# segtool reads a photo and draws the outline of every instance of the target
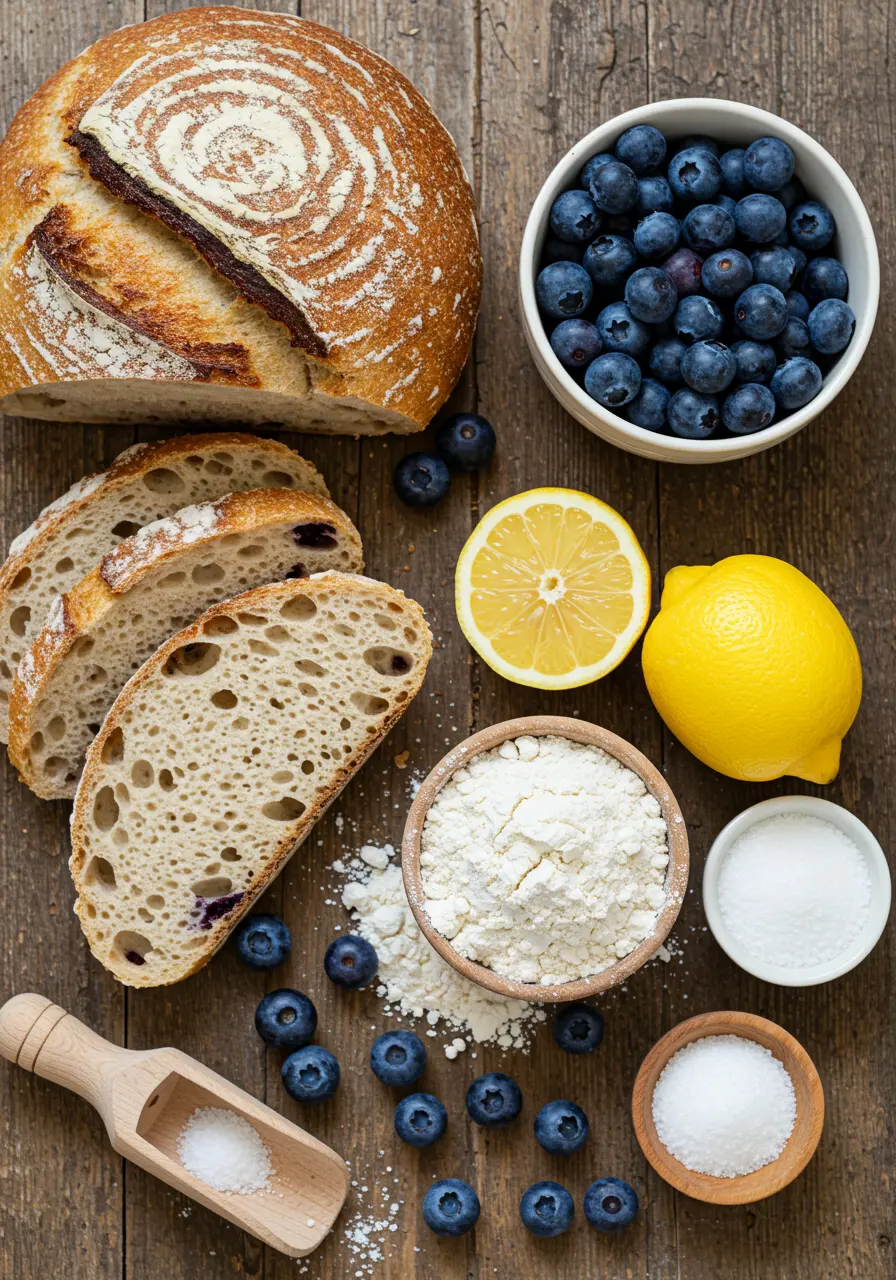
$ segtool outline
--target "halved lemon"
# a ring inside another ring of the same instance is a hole
[[[459,556],[456,572],[456,611],[467,641],[491,668],[512,682],[543,689],[566,689],[593,682],[611,672],[629,652],[647,624],[652,580],[649,565],[631,527],[613,508],[589,494],[561,488],[542,488],[521,493],[495,505],[477,525]]]

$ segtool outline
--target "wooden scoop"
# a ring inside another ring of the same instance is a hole
[[[94,1106],[103,1119],[114,1150],[189,1197],[287,1255],[300,1258],[315,1249],[326,1236],[343,1205],[348,1187],[348,1172],[343,1160],[331,1149],[199,1062],[172,1047],[139,1052],[123,1049],[96,1035],[70,1014],[40,994],[20,994],[0,1007],[0,1054],[15,1064],[76,1092]],[[179,1159],[176,1141],[194,1110],[206,1107],[227,1108],[251,1123],[269,1149],[272,1167],[269,1191],[244,1194],[219,1192],[187,1171]]]

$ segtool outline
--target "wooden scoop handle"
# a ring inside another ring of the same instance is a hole
[[[87,1028],[77,1019],[45,997],[34,993],[24,993],[11,998],[0,1009],[0,1055],[25,1069],[70,1089],[101,1109],[107,1067],[119,1065],[130,1056],[130,1052],[113,1045]]]

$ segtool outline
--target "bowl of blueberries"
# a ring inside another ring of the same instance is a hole
[[[736,102],[695,98],[649,104],[609,120],[575,145],[557,165],[537,196],[527,223],[521,252],[520,285],[526,339],[540,374],[561,404],[589,429],[615,445],[655,460],[690,463],[726,461],[758,452],[795,434],[826,407],[851,377],[868,343],[877,312],[880,262],[869,217],[853,184],[835,160],[806,133],[773,114]]]

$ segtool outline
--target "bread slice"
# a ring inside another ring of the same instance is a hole
[[[214,603],[261,584],[332,569],[353,572],[363,568],[360,537],[347,516],[327,498],[280,489],[261,489],[227,495],[215,502],[195,505],[147,526],[114,548],[90,574],[53,604],[46,623],[18,668],[10,693],[10,758],[29,787],[45,799],[73,797],[86,749],[124,684],[157,647]]]
[[[280,870],[316,821],[405,710],[422,683],[431,652],[431,637],[420,607],[397,590],[365,578],[331,572],[263,587],[217,605],[162,647],[125,685],[89,751],[74,805],[70,866],[78,895],[75,908],[94,955],[125,985],[148,987],[177,982],[202,967]]]
[[[84,578],[117,543],[151,522],[191,504],[211,500],[231,492],[264,487],[290,488],[328,496],[326,485],[315,467],[283,444],[247,434],[217,432],[148,444],[136,444],[119,455],[107,471],[85,477],[43,510],[31,526],[14,539],[0,574],[0,741],[7,742],[9,692],[16,667],[42,626],[52,601]]]

